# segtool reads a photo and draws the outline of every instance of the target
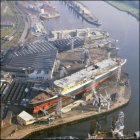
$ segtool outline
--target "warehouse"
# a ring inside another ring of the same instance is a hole
[[[14,51],[7,56],[9,57],[4,58],[4,62],[7,62],[5,63],[4,64],[3,69],[8,71],[10,72],[14,72],[17,77],[26,76],[24,77],[34,78],[38,78],[51,79],[53,74],[53,72],[55,65],[55,61],[58,54],[58,50],[51,44],[46,41],[40,40],[32,43],[26,44],[25,45],[21,47],[17,47]]]
[[[27,125],[31,124],[35,122],[35,118],[29,114],[25,111],[23,111],[17,116],[17,120],[19,124],[23,125]]]

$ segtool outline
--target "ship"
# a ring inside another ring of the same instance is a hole
[[[80,15],[83,19],[87,21],[88,23],[97,25],[98,26],[102,25],[101,24],[98,20],[97,17],[96,17],[90,12],[86,6],[79,2],[73,1],[66,1],[67,4],[69,8],[73,9],[76,13]]]
[[[61,100],[64,101],[69,98],[72,97],[76,97],[77,95],[81,95],[86,92],[90,91],[94,88],[92,87],[97,87],[97,86],[108,78],[116,73],[120,67],[121,67],[126,63],[127,59],[119,58],[108,58],[82,69],[81,70],[63,78],[56,80],[54,80],[52,85],[53,89],[56,89],[54,91],[50,90],[47,87],[47,90],[41,90],[40,88],[40,93],[32,99],[30,101],[28,105],[28,107],[32,108],[33,109],[33,113],[36,113],[40,111],[41,109],[48,110],[53,107],[56,106],[59,100],[60,94],[61,96]]]
[[[124,127],[125,129],[124,122],[124,112],[122,111],[121,110],[118,114],[118,115],[112,117],[111,130],[102,130],[101,127],[100,121],[99,123],[97,120],[92,121],[90,124],[90,133],[88,133],[88,138],[86,138],[86,140],[93,139],[91,140],[96,139],[139,139],[140,137],[140,131],[138,131],[134,132],[130,131],[126,133],[124,133]]]

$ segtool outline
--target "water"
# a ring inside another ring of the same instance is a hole
[[[132,91],[132,95],[130,101],[128,105],[105,116],[96,119],[101,121],[100,122],[103,129],[110,129],[111,122],[112,116],[117,114],[120,110],[124,111],[125,115],[125,132],[130,131],[138,131],[139,129],[139,74],[139,22],[133,17],[124,12],[118,10],[113,7],[102,1],[83,1],[84,4],[89,7],[89,8],[96,16],[101,22],[102,24],[101,28],[109,32],[111,37],[115,39],[119,40],[117,47],[119,47],[119,55],[122,57],[127,58],[127,61],[128,60],[126,64],[123,68],[129,75],[131,84]],[[90,24],[85,21],[81,21],[83,20],[75,14],[66,7],[62,2],[54,1],[53,0],[53,4],[60,13],[61,17],[57,19],[52,20],[46,23],[46,29],[62,29],[75,28],[90,27],[94,27],[96,26]],[[62,136],[71,135],[76,137],[83,138],[87,137],[88,132],[90,132],[90,127],[91,123],[94,118],[93,116],[93,118],[73,124],[69,125],[62,126],[52,130],[44,130],[29,137],[32,138],[44,138],[54,136]]]

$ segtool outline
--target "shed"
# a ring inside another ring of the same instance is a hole
[[[31,124],[35,122],[35,118],[31,115],[25,111],[23,111],[17,116],[17,120],[19,124],[23,125],[27,125]]]

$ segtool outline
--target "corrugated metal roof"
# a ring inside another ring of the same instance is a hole
[[[52,69],[53,65],[57,55],[57,50],[53,45],[46,41],[40,40],[42,41],[37,41],[33,43],[30,43],[24,46],[15,51],[13,56],[11,60],[8,64],[8,66],[15,67],[26,68],[31,67],[32,69],[41,70],[48,70]]]

